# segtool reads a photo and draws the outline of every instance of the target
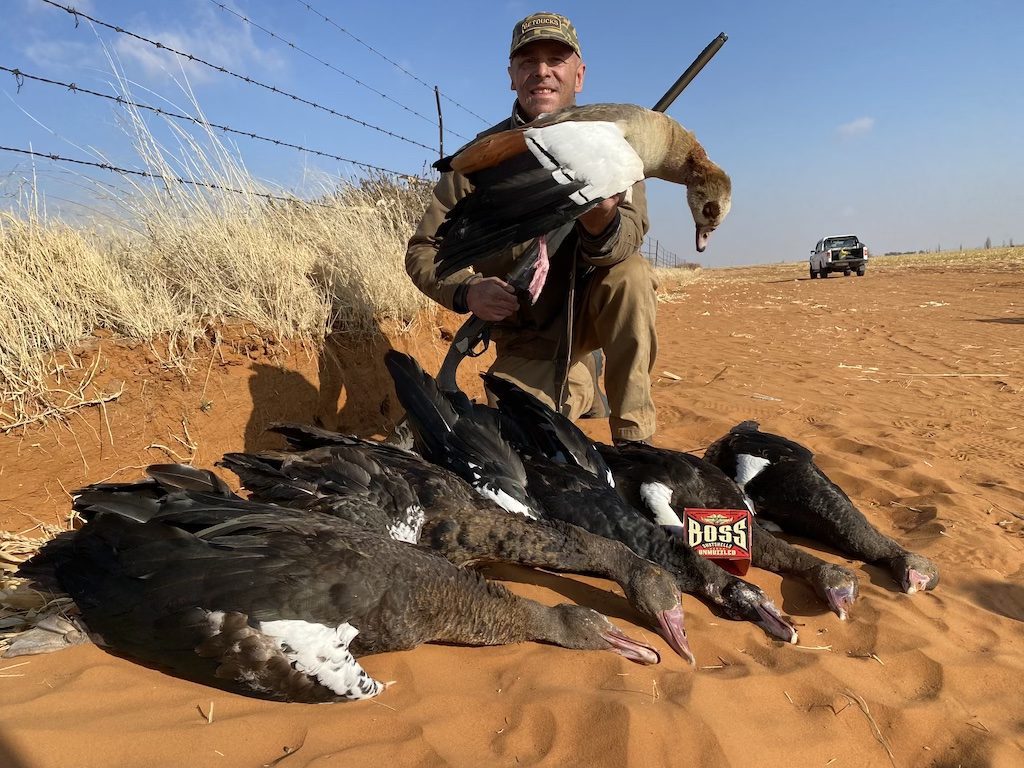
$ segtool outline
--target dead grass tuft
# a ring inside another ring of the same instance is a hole
[[[54,386],[55,356],[71,350],[97,328],[136,340],[154,341],[154,351],[165,365],[185,368],[206,330],[227,319],[247,321],[280,337],[306,337],[320,343],[330,329],[364,333],[386,319],[408,324],[430,305],[406,277],[403,264],[405,244],[425,206],[432,185],[426,180],[379,177],[319,184],[314,201],[278,202],[259,196],[269,190],[250,175],[242,163],[210,129],[197,138],[172,125],[179,146],[174,153],[158,143],[140,117],[129,109],[129,135],[142,165],[158,179],[124,178],[112,204],[118,216],[73,227],[48,214],[35,191],[20,198],[14,209],[0,214],[0,429],[58,415],[76,406]],[[175,177],[241,190],[241,194],[211,190],[174,182]],[[100,197],[110,200],[110,186],[87,178]],[[92,392],[83,402],[102,396]]]

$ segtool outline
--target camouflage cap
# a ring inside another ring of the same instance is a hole
[[[575,28],[568,18],[558,14],[549,12],[538,12],[530,15],[518,22],[513,29],[510,53],[510,58],[515,54],[517,50],[530,43],[540,40],[554,40],[565,44],[572,48],[578,55],[582,56],[579,42]]]

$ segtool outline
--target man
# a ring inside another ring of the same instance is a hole
[[[434,196],[407,248],[406,269],[418,288],[437,302],[457,312],[469,312],[494,323],[491,334],[497,353],[491,371],[514,381],[573,419],[600,411],[602,404],[596,383],[595,350],[605,350],[605,380],[613,442],[648,441],[656,427],[650,376],[656,354],[656,287],[652,271],[638,250],[648,227],[644,182],[634,185],[629,203],[620,195],[606,200],[577,219],[572,230],[552,255],[547,283],[534,305],[519,297],[503,279],[530,243],[519,245],[486,259],[475,267],[438,281],[433,263],[438,246],[434,236],[446,213],[473,188],[466,178],[456,173],[444,173],[435,188]],[[576,104],[576,94],[582,92],[586,68],[575,29],[568,19],[555,13],[534,13],[514,25],[508,71],[517,98],[511,116],[479,135],[515,128],[543,114]]]

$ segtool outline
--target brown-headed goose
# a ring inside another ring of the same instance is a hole
[[[708,155],[695,136],[667,115],[630,104],[597,104],[569,107],[540,117],[522,127],[485,136],[435,164],[438,169],[465,174],[475,189],[455,205],[439,228],[438,276],[442,278],[514,244],[540,237],[535,275],[545,275],[547,254],[544,236],[588,211],[602,200],[630,190],[635,183],[645,178],[658,178],[687,186],[687,203],[695,223],[695,249],[702,253],[713,230],[721,224],[731,207],[731,178]]]
[[[687,453],[636,443],[619,446],[598,445],[598,449],[610,468],[620,495],[636,507],[646,511],[659,525],[683,535],[681,516],[685,508],[726,509],[746,509],[748,502],[739,487],[721,470],[709,462]],[[755,516],[751,538],[751,562],[755,567],[798,576],[807,581],[839,618],[845,620],[859,593],[856,575],[846,568],[826,561],[777,537],[761,526]]]
[[[809,449],[787,438],[760,431],[757,421],[745,421],[736,426],[707,449],[704,457],[735,480],[753,502],[757,514],[780,525],[786,531],[823,542],[855,558],[887,567],[904,592],[911,594],[918,591],[934,589],[940,579],[937,566],[925,557],[907,550],[894,540],[878,531],[842,490],[818,468]]]
[[[364,672],[356,656],[410,648],[430,640],[481,646],[536,640],[571,648],[611,650],[635,661],[652,664],[659,659],[655,650],[626,636],[598,612],[574,605],[547,606],[521,598],[428,550],[410,546],[362,526],[317,512],[300,512],[203,491],[181,489],[176,477],[162,483],[158,469],[150,480],[134,484],[96,486],[77,493],[75,506],[88,520],[81,530],[59,536],[21,567],[20,572],[44,588],[58,589],[73,597],[92,636],[119,653],[169,669],[179,676],[244,694],[291,701],[316,702],[372,698],[386,686]]]

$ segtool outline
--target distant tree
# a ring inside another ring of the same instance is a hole
[[[1012,236],[1009,240],[1009,247],[1014,247],[1014,244]]]
[[[986,249],[990,249],[991,247],[991,238],[987,236],[985,241],[984,248]]]
[[[959,246],[959,251],[962,253],[964,249],[962,243],[960,243]]]

